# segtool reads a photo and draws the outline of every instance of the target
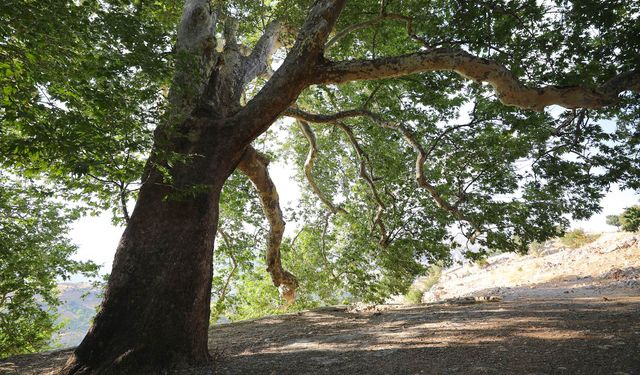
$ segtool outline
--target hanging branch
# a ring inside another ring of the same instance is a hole
[[[292,274],[284,269],[282,265],[281,258],[280,247],[286,224],[279,204],[279,197],[275,185],[271,179],[267,167],[269,162],[267,158],[257,152],[254,148],[250,146],[243,155],[238,167],[251,181],[258,192],[260,198],[263,211],[269,222],[270,227],[268,235],[266,257],[267,270],[271,277],[274,285],[279,288],[281,297],[285,299],[290,306],[295,300],[295,294],[298,284],[296,277]]]
[[[218,232],[221,236],[225,244],[229,250],[228,254],[232,262],[232,268],[227,277],[223,286],[218,293],[218,300],[223,301],[228,291],[230,283],[238,267],[237,261],[232,251],[232,241],[229,235],[219,226],[218,228]]]
[[[313,192],[333,214],[339,213],[347,214],[347,212],[344,208],[334,205],[332,201],[324,195],[324,194],[318,186],[312,173],[315,162],[318,153],[317,142],[315,134],[307,122],[303,120],[300,120],[296,122],[307,139],[310,147],[304,166],[304,172],[307,180]]]
[[[382,219],[382,216],[386,208],[386,207],[379,194],[371,175],[367,170],[366,164],[369,163],[369,170],[371,170],[371,163],[367,155],[359,144],[351,128],[341,122],[332,123],[342,130],[347,136],[353,148],[359,159],[358,167],[359,171],[359,176],[366,182],[377,205],[376,213],[373,219],[374,226],[378,226],[380,233],[380,238],[379,243],[383,248],[387,247],[389,243],[389,239],[385,225]]]
[[[296,108],[289,108],[284,113],[285,115],[310,122],[325,123],[330,123],[342,119],[359,116],[368,118],[374,123],[384,128],[391,129],[401,134],[406,142],[410,144],[417,154],[415,165],[415,178],[419,186],[426,190],[435,202],[436,206],[451,213],[457,220],[466,222],[472,227],[472,232],[464,235],[473,243],[482,232],[482,228],[464,213],[455,205],[451,204],[441,196],[436,187],[429,183],[424,173],[424,165],[427,159],[427,153],[422,145],[416,138],[412,131],[400,124],[395,124],[387,121],[377,114],[367,110],[349,110],[327,115],[309,113]]]

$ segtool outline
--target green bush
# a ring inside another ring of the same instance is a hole
[[[414,285],[410,287],[408,291],[404,296],[406,301],[411,304],[416,304],[421,303],[424,292],[430,290],[439,280],[442,273],[443,265],[439,262],[430,266],[426,276],[419,281],[418,285]]]
[[[410,304],[418,304],[422,302],[422,299],[424,292],[413,286],[409,288],[409,290],[404,296],[406,301]]]
[[[625,209],[625,210],[620,217],[620,225],[623,230],[629,232],[636,232],[640,227],[640,205],[636,205],[631,207]]]
[[[475,264],[479,266],[481,268],[486,268],[489,264],[488,260],[487,259],[483,257],[484,258],[479,258],[479,259],[475,261]]]
[[[583,229],[577,229],[566,232],[564,236],[560,238],[560,242],[565,246],[574,249],[581,247],[596,240],[600,235],[598,234],[590,234],[586,233]]]
[[[543,249],[543,244],[539,242],[535,241],[534,241],[530,243],[528,249],[528,253],[536,257],[541,255],[542,247]]]

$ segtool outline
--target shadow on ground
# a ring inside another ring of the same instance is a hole
[[[440,303],[406,307],[386,306],[356,311],[341,307],[328,308],[213,327],[211,331],[210,346],[215,362],[208,368],[184,373],[213,374],[532,374],[640,374],[640,296],[617,297],[575,298],[539,300],[535,299],[463,305],[452,303]],[[0,374],[40,374],[63,363],[69,350],[50,353],[16,357],[0,362]]]
[[[465,305],[437,304],[349,313],[346,308],[328,308],[292,315],[268,318],[213,328],[210,345],[219,359],[215,369],[215,374],[315,374],[320,373],[343,374],[595,374],[640,374],[640,297],[618,297],[606,300],[601,298],[550,300],[533,300]]]

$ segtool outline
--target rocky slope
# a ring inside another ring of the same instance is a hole
[[[640,295],[640,235],[632,233],[603,233],[593,242],[576,249],[565,248],[559,240],[549,241],[532,254],[522,256],[511,253],[501,254],[487,258],[487,262],[481,265],[469,264],[448,269],[443,271],[438,282],[426,290],[423,286],[425,279],[417,280],[415,287],[424,291],[423,302],[434,302],[458,297],[496,295],[508,300],[520,298],[556,298],[569,296],[580,297],[607,295]]]

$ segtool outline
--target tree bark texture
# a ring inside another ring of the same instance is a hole
[[[258,193],[264,213],[268,220],[270,228],[267,240],[267,249],[265,257],[267,266],[267,270],[270,275],[274,285],[279,288],[280,295],[286,300],[288,304],[292,304],[295,300],[295,293],[298,286],[298,282],[294,275],[284,269],[282,265],[281,258],[280,247],[285,228],[285,224],[279,202],[279,197],[275,185],[271,179],[267,167],[269,162],[267,158],[257,152],[253,147],[248,147],[238,165],[238,169],[242,171],[251,181]]]
[[[68,363],[65,371],[70,374],[111,373],[156,373],[169,367],[202,363],[208,361],[207,334],[209,321],[213,247],[218,215],[218,203],[222,185],[237,163],[243,148],[217,144],[211,138],[211,152],[202,160],[173,169],[174,186],[167,186],[158,170],[152,171],[142,188],[134,211],[118,246],[104,301],[91,329]],[[192,187],[207,186],[202,191]],[[175,185],[185,187],[183,192]]]

